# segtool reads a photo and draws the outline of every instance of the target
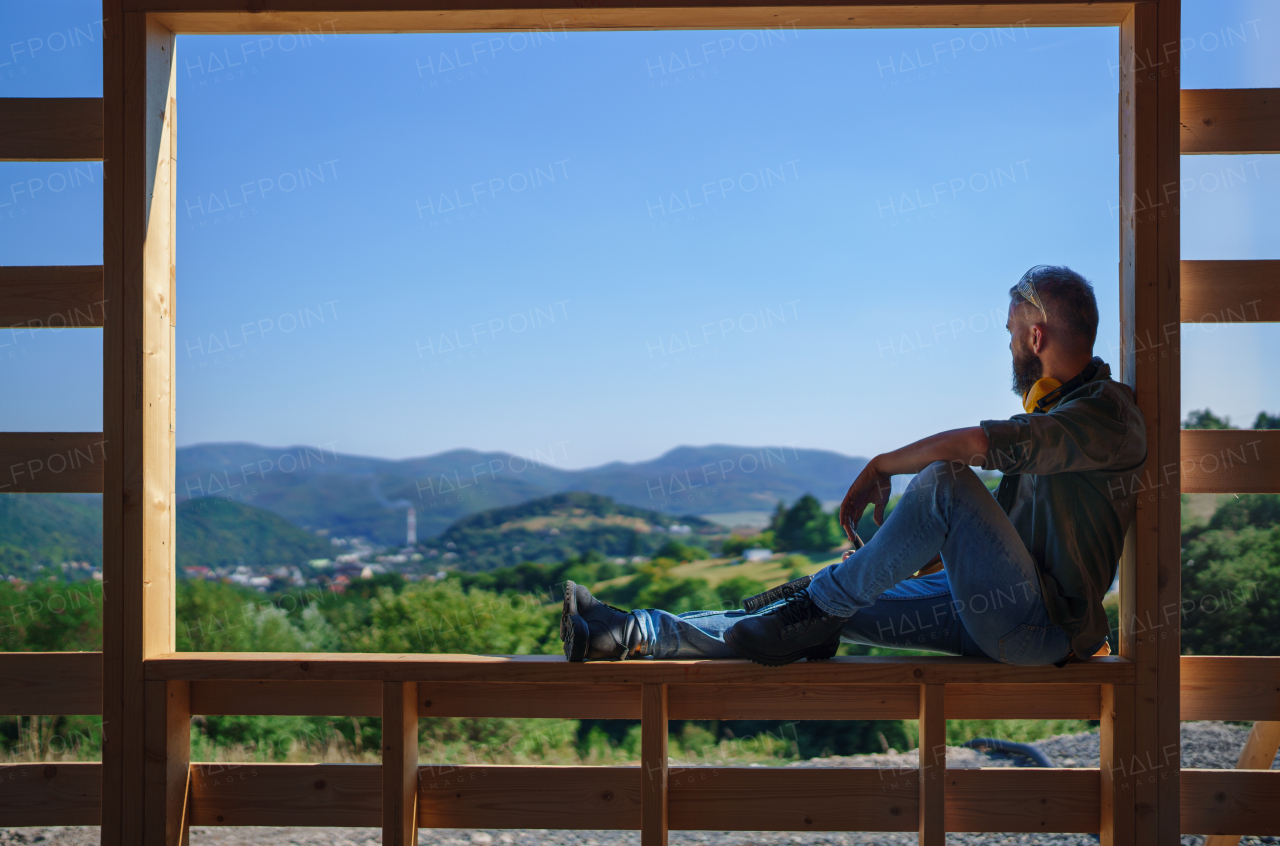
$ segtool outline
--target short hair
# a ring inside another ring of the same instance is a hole
[[[1096,299],[1092,285],[1081,275],[1065,266],[1043,266],[1035,269],[1032,279],[1037,293],[1044,305],[1048,324],[1053,328],[1063,332],[1092,347],[1096,339],[1099,317]],[[1032,309],[1037,308],[1019,293],[1017,284],[1011,288],[1009,293],[1014,304]]]

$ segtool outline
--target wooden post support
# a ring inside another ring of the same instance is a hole
[[[417,841],[418,747],[418,685],[414,682],[383,682],[382,762],[383,802],[383,830],[382,843],[386,846],[413,846]]]
[[[1130,685],[1101,685],[1100,755],[1101,817],[1099,830],[1101,846],[1132,846],[1134,839],[1133,805],[1134,801],[1133,768],[1131,764],[1134,760],[1134,687]]]
[[[188,833],[183,817],[190,764],[190,683],[183,681],[146,681],[145,744],[145,842],[150,846],[186,846]]]
[[[668,693],[666,684],[642,684],[642,737],[641,846],[666,846],[668,829]]]
[[[148,740],[168,726],[147,727],[149,693],[144,680],[144,660],[174,651],[175,575],[173,536],[174,434],[173,403],[174,157],[176,85],[175,35],[142,12],[125,12],[119,0],[103,3],[104,44],[103,425],[105,456],[103,494],[103,789],[101,838],[104,846],[150,843],[151,824],[147,802]]]
[[[924,684],[919,686],[920,696],[919,731],[919,846],[943,846],[945,839],[946,724],[945,711],[945,684]]]
[[[1280,748],[1280,721],[1259,721],[1254,724],[1235,769],[1253,769],[1270,770]],[[1238,846],[1240,835],[1216,835],[1207,836],[1204,846]]]
[[[1179,727],[1180,579],[1180,381],[1179,128],[1171,116],[1179,114],[1180,0],[1136,3],[1120,27],[1120,289],[1121,349],[1117,378],[1133,388],[1146,422],[1148,458],[1144,471],[1131,483],[1137,489],[1136,512],[1120,571],[1120,654],[1136,663],[1134,754],[1150,773],[1133,779],[1134,842],[1140,846],[1176,846],[1179,842]]]

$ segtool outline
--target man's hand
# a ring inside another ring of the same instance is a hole
[[[868,505],[874,505],[873,518],[878,526],[884,523],[884,509],[889,500],[891,491],[891,476],[879,469],[878,465],[881,457],[878,456],[868,463],[850,487],[841,505],[839,513],[840,524],[849,541],[853,543],[853,531],[850,524],[856,525]]]

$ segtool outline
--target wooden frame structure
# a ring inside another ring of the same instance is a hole
[[[104,327],[104,432],[0,434],[0,492],[104,492],[104,645],[102,654],[0,654],[1,712],[13,714],[102,713],[105,735],[102,763],[0,766],[0,825],[101,823],[103,844],[181,844],[189,824],[382,825],[385,844],[413,843],[417,826],[639,828],[644,846],[665,845],[667,829],[917,830],[922,844],[942,846],[945,831],[1098,831],[1104,844],[1177,844],[1180,833],[1280,835],[1280,772],[1183,770],[1179,762],[1179,719],[1280,720],[1280,658],[1179,658],[1179,492],[1280,491],[1280,432],[1179,432],[1179,324],[1250,311],[1243,320],[1277,320],[1280,263],[1179,261],[1179,154],[1280,151],[1277,91],[1179,91],[1179,1],[1099,2],[884,0],[857,5],[820,0],[650,0],[641,7],[591,0],[555,8],[540,0],[105,0],[104,98],[100,100],[0,100],[0,160],[104,160],[103,267],[0,269],[0,324],[49,326],[53,314]],[[1019,668],[968,659],[850,659],[771,670],[740,662],[641,662],[571,666],[559,660],[475,656],[174,653],[174,196],[176,157],[175,33],[379,32],[748,28],[776,26],[780,20],[801,28],[1115,25],[1121,33],[1119,120],[1122,353],[1116,375],[1134,387],[1149,426],[1149,458],[1121,571],[1122,615],[1119,656],[1056,668]],[[920,719],[920,766],[909,771],[677,768],[668,765],[666,721],[673,718]],[[439,769],[417,763],[417,716],[641,717],[643,766],[610,768],[480,766]],[[188,762],[190,714],[381,715],[385,734],[382,765],[201,765]],[[1101,719],[1102,765],[1098,770],[945,770],[945,719],[962,717]]]

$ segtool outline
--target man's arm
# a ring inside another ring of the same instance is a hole
[[[874,504],[874,518],[877,525],[883,524],[885,506],[889,501],[891,475],[916,474],[935,461],[946,461],[962,465],[985,466],[989,444],[987,435],[981,426],[976,426],[939,433],[890,452],[878,455],[869,462],[851,486],[842,503],[839,515],[841,527],[852,542],[851,523],[856,524],[869,504]]]

